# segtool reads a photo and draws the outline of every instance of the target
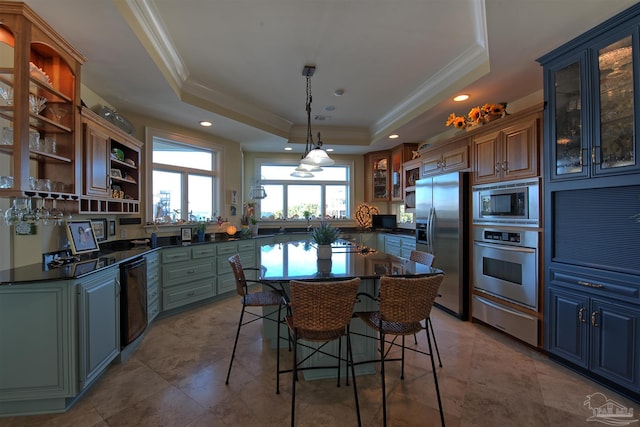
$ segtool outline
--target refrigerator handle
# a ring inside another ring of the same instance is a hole
[[[435,208],[431,208],[430,212],[429,225],[428,235],[429,247],[429,252],[433,254],[434,254],[434,224],[436,217],[436,213]]]

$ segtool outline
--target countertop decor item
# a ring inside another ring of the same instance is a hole
[[[369,205],[362,203],[356,208],[355,216],[357,223],[358,221],[359,226],[365,229],[371,228],[372,224],[372,216],[375,214],[379,214],[379,210],[377,207]]]
[[[332,226],[327,221],[321,221],[319,225],[313,229],[311,236],[313,241],[318,245],[317,252],[317,259],[331,259],[332,250],[330,245],[333,243],[339,238],[340,230]]]

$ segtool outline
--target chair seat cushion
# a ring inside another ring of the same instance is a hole
[[[382,323],[382,332],[386,334],[399,335],[412,335],[419,332],[423,329],[420,322],[391,322],[383,320]],[[379,311],[373,311],[369,312],[359,312],[355,314],[372,328],[376,330],[380,331],[380,315]]]
[[[282,295],[278,293],[269,291],[262,291],[248,294],[242,297],[242,301],[244,305],[251,306],[261,306],[280,305],[282,302]]]

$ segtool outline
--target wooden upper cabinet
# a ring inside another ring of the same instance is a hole
[[[84,176],[85,180],[84,193],[86,195],[106,197],[110,195],[109,176],[109,171],[107,170],[109,154],[109,135],[104,129],[92,123],[84,121],[83,126],[85,156],[84,163]]]
[[[38,196],[47,198],[75,199],[79,191],[81,161],[78,157],[80,152],[76,143],[79,130],[77,107],[80,103],[80,89],[81,65],[86,59],[62,38],[24,3],[0,1],[0,86],[3,96],[0,100],[0,126],[2,133],[0,144],[0,176],[13,176],[13,183],[0,189],[0,197],[35,196],[32,180],[49,180],[52,184],[50,189],[38,190]]]
[[[474,165],[473,180],[475,184],[485,183],[539,176],[538,155],[540,136],[539,127],[541,122],[538,114],[509,124],[509,126],[478,134],[472,138],[472,145],[474,153]]]
[[[417,144],[413,143],[403,143],[390,150],[385,150],[368,153],[365,157],[365,201],[369,202],[396,201],[402,201],[404,196],[403,163],[411,159],[413,150],[417,149]]]
[[[390,197],[389,185],[390,181],[390,158],[391,152],[387,150],[368,153],[365,157],[365,200],[370,202],[375,201],[388,201]]]
[[[454,171],[463,170],[469,168],[469,153],[468,140],[466,139],[452,144],[448,144],[444,147],[423,153],[423,158],[421,172],[421,177],[425,177]]]

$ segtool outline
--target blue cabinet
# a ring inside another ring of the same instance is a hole
[[[120,294],[119,271],[118,265],[90,275],[76,281],[78,300],[79,383],[81,390],[95,380],[120,353]]]
[[[545,348],[555,357],[577,368],[584,374],[617,388],[622,392],[640,399],[640,245],[640,165],[638,154],[640,131],[640,2],[539,59],[544,69],[545,110],[544,117],[544,194]]]
[[[638,69],[639,45],[638,6],[603,24],[601,31],[593,31],[539,59],[544,67],[545,99],[547,103],[545,120],[546,140],[546,152],[549,165],[546,176],[550,181],[636,173],[640,171],[640,163],[637,158],[640,121],[636,120],[635,107],[638,103]]]

